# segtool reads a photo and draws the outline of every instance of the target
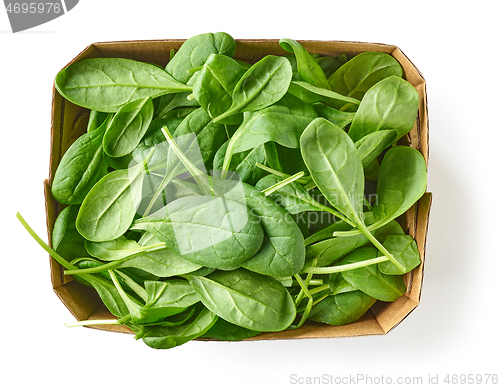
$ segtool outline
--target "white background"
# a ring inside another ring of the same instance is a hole
[[[499,93],[498,14],[493,1],[456,2],[424,1],[271,1],[154,1],[83,0],[67,15],[22,33],[11,34],[6,13],[0,7],[0,125],[2,158],[1,201],[3,208],[1,226],[2,245],[0,282],[2,295],[0,312],[1,342],[0,386],[68,385],[186,387],[293,387],[291,375],[306,376],[365,374],[375,377],[421,376],[438,375],[441,381],[451,373],[499,373],[498,280],[499,269],[498,200],[499,120]],[[44,239],[46,231],[42,182],[48,175],[50,116],[52,86],[56,72],[90,43],[98,41],[174,38],[186,38],[200,33],[226,31],[236,38],[279,38],[362,41],[395,44],[411,59],[427,79],[430,125],[429,189],[433,194],[422,303],[397,329],[385,336],[342,339],[230,343],[192,342],[171,350],[155,351],[129,336],[81,328],[67,329],[63,324],[74,319],[51,290],[48,257],[14,218],[18,210]],[[18,382],[4,385],[12,377]]]

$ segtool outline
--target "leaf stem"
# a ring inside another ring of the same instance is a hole
[[[361,261],[356,263],[326,267],[305,267],[302,271],[302,273],[315,274],[326,274],[337,273],[360,268],[379,263],[384,262],[389,260],[389,258],[385,256],[375,258]]]
[[[294,175],[284,179],[276,184],[267,188],[264,190],[262,190],[262,193],[266,196],[267,196],[273,193],[283,187],[299,179],[304,176],[304,171],[302,171],[295,174]]]
[[[86,320],[69,323],[65,323],[66,328],[67,327],[75,327],[93,325],[120,325],[121,323],[116,319],[112,319],[108,320]]]
[[[358,229],[364,234],[375,247],[379,249],[379,251],[385,255],[398,269],[404,272],[407,272],[405,267],[398,261],[394,257],[373,235],[368,229],[364,223],[357,217],[356,221]]]
[[[275,170],[270,167],[263,165],[262,164],[257,162],[255,166],[265,171],[282,178],[288,178],[291,176],[288,174],[286,174],[279,171]],[[297,182],[303,184],[307,184],[311,180],[307,178],[309,177],[304,177],[302,178],[297,180]]]
[[[59,264],[68,269],[78,269],[69,262],[61,256],[40,238],[29,225],[24,219],[19,212],[15,215],[21,223],[28,232],[47,253],[56,260]]]

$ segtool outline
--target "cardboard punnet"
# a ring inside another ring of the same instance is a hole
[[[406,231],[416,240],[422,260],[422,264],[404,276],[408,292],[394,302],[388,303],[377,301],[361,319],[353,324],[337,327],[307,321],[300,329],[261,334],[249,340],[349,337],[353,336],[386,334],[393,329],[419,305],[421,293],[425,260],[425,248],[431,199],[431,193],[425,193],[423,197],[399,220]],[[397,46],[374,43],[335,41],[299,41],[309,52],[327,55],[337,55],[344,54],[351,56],[367,51],[378,51],[388,53],[398,60],[404,69],[404,78],[414,85],[419,95],[419,109],[415,125],[407,137],[400,140],[405,144],[419,150],[428,162],[428,121],[425,79],[409,59]],[[51,233],[56,218],[62,207],[51,195],[50,186],[58,164],[62,156],[75,139],[85,132],[89,115],[89,111],[64,99],[54,88],[53,92],[49,178],[44,182],[45,190],[47,225],[50,245],[52,244]],[[152,40],[148,41],[130,41],[95,43],[88,46],[67,65],[86,58],[105,57],[125,58],[154,63],[165,67],[170,55],[170,50],[179,48],[185,40]],[[69,276],[64,276],[62,267],[51,257],[51,278],[54,291],[77,320],[100,319],[114,318],[102,303],[94,290],[78,283]],[[276,40],[237,40],[235,58],[251,62],[255,62],[267,54],[280,55],[285,54]],[[133,333],[126,326],[90,326],[99,329],[127,333]]]

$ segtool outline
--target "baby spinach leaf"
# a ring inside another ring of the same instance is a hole
[[[297,66],[298,75],[300,79],[313,85],[322,88],[330,89],[330,86],[321,66],[317,63],[315,59],[301,44],[294,40],[285,38],[280,40],[279,43],[282,48],[287,51],[295,54]]]
[[[346,133],[341,129],[325,119],[318,118],[307,127],[300,139],[302,156],[316,185],[332,205],[351,220],[358,220],[362,211],[364,183],[363,168],[355,147]]]
[[[237,185],[241,184],[243,188],[243,196],[240,190],[234,190],[235,182],[206,175],[193,165],[177,146],[171,134],[165,131],[165,135],[169,143],[186,168],[206,194],[224,198],[244,204],[252,214],[258,216],[264,232],[264,241],[258,253],[244,264],[256,272],[261,272],[273,276],[280,277],[289,276],[298,272],[302,266],[305,253],[302,234],[296,223],[286,211],[253,187],[247,184],[236,182]]]
[[[222,170],[227,170],[233,154],[251,149],[270,141],[273,141],[286,147],[298,148],[300,136],[304,130],[317,116],[316,112],[311,107],[292,95],[286,94],[282,99],[269,107],[255,112],[245,112],[244,117],[244,121],[232,136],[228,145]],[[287,130],[283,131],[284,126]]]
[[[379,271],[377,264],[373,264],[364,267],[342,272],[342,276],[353,286],[374,298],[384,301],[389,302],[396,300],[405,293],[406,287],[403,279],[401,275],[386,275]],[[369,247],[365,247],[356,250],[345,257],[339,264],[342,265],[360,262],[370,259],[376,258],[378,253],[377,249]]]
[[[273,199],[275,203],[283,207],[288,213],[293,214],[308,211],[321,211],[326,209],[326,206],[322,205],[315,200],[303,186],[296,182],[292,182],[280,188],[268,196]],[[257,182],[255,186],[258,190],[262,191],[280,182],[282,180],[275,175],[267,175]]]
[[[332,295],[335,295],[347,292],[356,291],[358,288],[353,287],[350,283],[346,281],[340,272],[336,272],[338,273],[333,273],[329,274],[328,279],[328,285]]]
[[[390,76],[395,76],[402,77],[403,73],[402,67],[397,60],[388,54],[380,52],[364,52],[356,56],[341,66],[337,71],[332,74],[328,80],[332,90],[346,96],[350,96],[357,99],[361,100],[368,89],[380,81]]]
[[[368,90],[363,99],[357,111],[349,130],[349,136],[356,142],[370,133],[385,129],[391,129],[397,131],[397,139],[401,138],[413,128],[418,110],[418,106],[419,100],[417,91],[410,83],[397,76],[390,76],[377,83]]]
[[[316,112],[319,116],[326,119],[341,128],[345,128],[349,124],[351,123],[355,116],[355,112],[346,112],[335,109],[322,103],[314,103],[312,105]]]
[[[52,232],[52,246],[55,251],[69,260],[79,257],[84,257],[89,256],[84,245],[85,240],[76,229],[75,222],[80,207],[74,206],[68,206],[60,212],[54,224]]]
[[[366,168],[376,158],[381,154],[381,152],[395,142],[397,138],[397,132],[393,130],[382,130],[375,132],[371,133],[365,136],[355,143],[357,150],[359,156],[362,161],[363,168]]]
[[[96,242],[86,241],[85,246],[89,254],[101,260],[107,261],[111,261],[123,259],[125,257],[149,250],[152,250],[165,247],[165,243],[159,243],[152,245],[148,245],[144,246],[140,245],[136,241],[127,239],[125,236],[121,236],[116,239],[108,241]]]
[[[272,278],[239,268],[231,271],[216,271],[205,277],[192,276],[190,282],[204,305],[211,311],[230,323],[255,331],[278,331],[286,329],[293,322],[296,312],[294,303],[290,295],[281,283]]]
[[[144,218],[136,220],[131,227],[132,230],[145,230],[153,234],[170,248],[192,262],[214,268],[228,269],[236,267],[254,255],[259,250],[263,240],[263,232],[257,218],[248,212],[247,208],[239,203],[221,198],[215,198],[203,196],[180,198],[171,203],[164,209]]]
[[[262,144],[254,148],[233,155],[228,169],[231,173],[227,177],[227,179],[235,179],[239,178],[243,182],[253,185],[263,176],[267,173],[265,171],[256,166],[257,163],[265,165],[267,164],[267,156],[265,144]],[[225,154],[230,141],[228,141],[219,148],[214,158],[213,170],[221,170],[223,166]],[[270,143],[274,148],[274,143]]]
[[[347,58],[345,54],[341,54],[343,55],[337,57],[333,56],[325,56],[317,58],[316,61],[320,66],[325,74],[327,79],[345,63],[347,62]]]
[[[95,110],[91,110],[89,116],[89,118],[87,126],[87,132],[91,132],[95,130],[101,126],[106,120],[107,119],[109,114],[105,112],[100,112]]]
[[[376,299],[360,291],[352,291],[335,295],[331,295],[322,300],[317,304],[313,306],[309,314],[308,319],[318,322],[325,323],[334,326],[340,326],[355,322],[361,318],[370,308],[376,301]]]
[[[193,289],[187,281],[182,279],[176,279],[160,281],[146,281],[144,291],[146,295],[145,304],[140,303],[132,299],[125,293],[113,272],[110,271],[113,282],[128,308],[131,317],[129,321],[133,324],[145,324],[158,322],[170,316],[178,314],[184,311],[189,307],[200,301]]]
[[[389,275],[400,275],[413,269],[421,263],[420,256],[417,245],[411,236],[405,235],[389,235],[384,242],[384,247],[393,254],[396,259],[405,267],[406,271],[404,273],[400,270],[389,261],[378,263],[379,270],[383,273]]]
[[[275,277],[286,277],[298,273],[304,264],[305,252],[303,234],[289,213],[250,185],[243,184],[245,193],[245,201],[247,206],[251,212],[259,217],[260,223],[264,231],[264,240],[260,249],[254,256],[242,264],[243,268],[259,273]]]
[[[188,99],[188,96],[192,93],[188,92],[184,92],[182,93],[168,94],[160,96],[153,101],[155,105],[154,115],[153,119],[160,119],[164,118],[171,112],[177,108],[184,108],[191,107],[195,108],[199,107],[198,101],[194,99]]]
[[[367,244],[369,240],[363,235],[354,235],[356,236],[337,237],[331,238],[306,247],[306,262],[305,267],[311,266],[313,260],[317,260],[317,266],[323,267],[332,265],[332,264],[351,252]]]
[[[194,36],[186,40],[168,63],[165,69],[170,74],[177,80],[183,83],[187,83],[193,75],[189,70],[203,66],[211,54],[223,54],[231,57],[234,53],[236,44],[233,38],[226,33],[220,32],[215,33],[207,33]]]
[[[376,222],[369,227],[370,231],[376,229],[386,224],[390,221],[396,218],[408,210],[422,196],[425,191],[427,183],[427,173],[425,161],[421,153],[411,147],[403,146],[397,146],[390,149],[386,154],[380,166],[377,189],[377,202],[373,208],[373,215],[375,216]]]
[[[232,96],[232,105],[227,111],[213,119],[215,123],[237,113],[259,110],[271,105],[280,100],[286,93],[290,84],[292,74],[291,65],[285,58],[268,55],[248,69],[243,75],[235,87]]]
[[[205,63],[196,81],[193,85],[193,94],[195,98],[206,111],[213,118],[222,114],[230,108],[232,104],[232,94],[238,82],[246,70],[233,59],[225,55],[217,54],[211,54]]]
[[[76,222],[76,226],[81,235],[88,240],[97,242],[113,240],[119,237],[125,233],[133,221],[137,207],[140,201],[142,188],[142,181],[144,178],[142,163],[126,170],[115,170],[105,176],[96,184],[92,188],[82,203]]]
[[[93,58],[79,61],[70,65],[65,69],[58,73],[55,82],[56,89],[63,97],[77,105],[102,112],[116,112],[123,106],[135,100],[149,97],[154,98],[164,94],[185,92],[192,91],[191,87],[177,81],[166,72],[156,66],[132,60],[119,58]]]
[[[137,146],[146,132],[151,122],[153,115],[153,104],[151,98],[145,98],[133,101],[121,107],[119,111],[114,116],[107,129],[103,139],[103,146],[105,153],[112,157],[120,157],[131,153]]]
[[[322,102],[328,105],[335,106],[339,105],[342,106],[346,104],[360,105],[360,101],[354,98],[344,96],[329,89],[318,87],[303,81],[292,81],[289,88],[289,92],[304,101],[310,104],[320,102]]]
[[[158,325],[139,328],[132,326],[132,329],[138,333],[137,337],[142,338],[143,342],[150,347],[156,349],[169,349],[178,346],[203,335],[213,326],[218,318],[216,314],[201,306],[197,306],[193,317],[184,323],[178,326],[170,326]]]
[[[109,121],[109,116],[99,127],[91,132],[84,134],[76,140],[64,154],[57,168],[52,184],[51,190],[52,194],[57,201],[62,204],[81,204],[85,197],[97,181],[102,177],[107,166],[104,156],[102,143],[104,134],[107,128]]]
[[[225,341],[239,341],[256,336],[261,333],[260,332],[244,328],[233,324],[226,321],[219,317],[216,322],[202,337],[207,338]]]

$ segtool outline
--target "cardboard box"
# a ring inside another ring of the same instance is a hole
[[[344,337],[366,335],[386,334],[394,328],[418,306],[420,300],[425,259],[425,247],[431,198],[431,193],[426,193],[402,220],[403,227],[416,240],[421,256],[422,264],[406,275],[407,293],[392,303],[378,301],[358,322],[340,327],[335,327],[308,321],[299,329],[273,333],[265,333],[251,339],[255,340]],[[404,77],[417,89],[419,96],[419,110],[414,128],[402,142],[420,151],[427,162],[428,158],[428,124],[426,90],[426,82],[418,70],[398,47],[392,45],[356,42],[328,41],[300,41],[309,52],[327,55],[354,55],[367,51],[380,51],[390,54],[400,62],[404,70]],[[46,209],[49,244],[51,244],[51,233],[56,217],[62,208],[51,195],[50,186],[61,157],[75,139],[85,132],[89,114],[87,109],[77,106],[64,99],[54,88],[53,93],[51,135],[51,152],[49,177],[45,182]],[[170,49],[179,49],[184,40],[155,40],[151,41],[133,41],[94,43],[85,48],[71,63],[87,58],[104,57],[119,57],[154,63],[165,66],[169,58]],[[94,290],[78,283],[68,276],[64,276],[62,267],[51,258],[51,278],[54,291],[77,320],[113,318],[102,303]],[[278,40],[238,40],[234,57],[249,62],[254,62],[269,54],[280,55],[286,54],[278,45]],[[91,326],[94,328],[117,332],[132,333],[126,326]]]

